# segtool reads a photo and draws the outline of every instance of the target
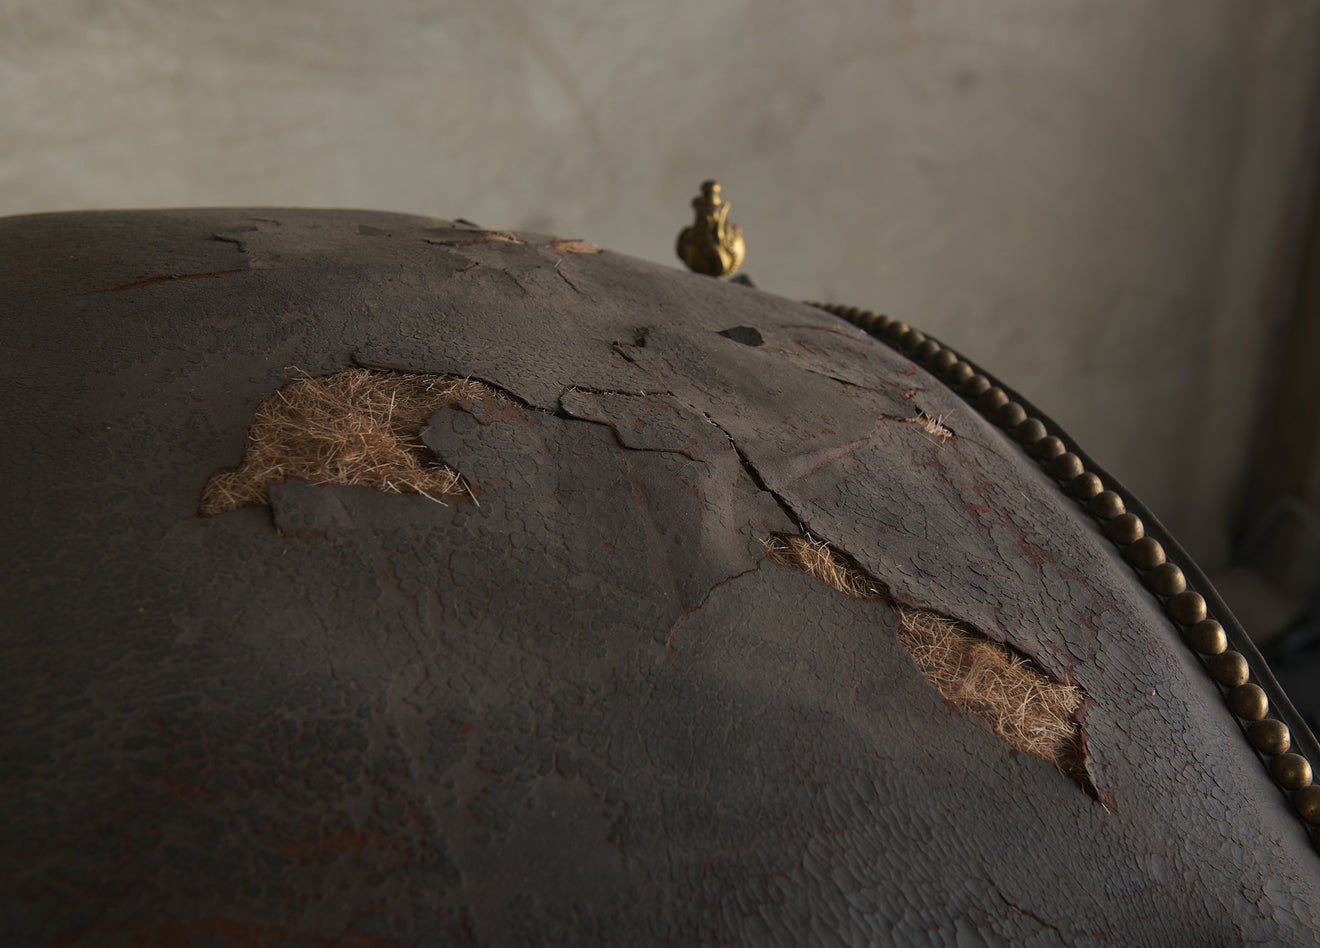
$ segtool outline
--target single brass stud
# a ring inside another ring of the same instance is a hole
[[[1206,658],[1206,666],[1212,678],[1221,685],[1227,688],[1237,688],[1245,685],[1249,678],[1250,671],[1249,666],[1244,656],[1235,651],[1224,651]]]
[[[1012,435],[1017,442],[1028,447],[1034,446],[1041,441],[1046,438],[1046,429],[1042,421],[1036,418],[1027,418],[1013,428]]]
[[[1038,440],[1032,445],[1031,454],[1043,462],[1052,461],[1067,452],[1062,440],[1055,436],[1047,436]]]
[[[1167,597],[1176,595],[1186,590],[1186,582],[1183,572],[1176,564],[1166,562],[1155,567],[1145,576],[1144,580],[1148,589],[1160,596]]]
[[[993,412],[1010,401],[1007,395],[1000,387],[992,387],[982,394],[978,400],[978,407],[984,412],[988,414]]]
[[[1197,623],[1184,633],[1184,640],[1193,650],[1202,655],[1215,656],[1224,653],[1227,647],[1227,637],[1221,624],[1213,619],[1207,619]],[[1243,659],[1243,669],[1247,666]],[[1246,681],[1245,672],[1242,681]],[[1243,682],[1234,682],[1238,684]]]
[[[994,421],[1000,426],[1007,429],[1012,429],[1026,420],[1027,416],[1025,409],[1016,402],[1009,401],[995,409]]]
[[[959,390],[961,394],[970,400],[977,399],[985,393],[991,388],[991,384],[985,376],[978,373],[970,376],[961,386]]]
[[[898,344],[901,339],[910,331],[910,327],[905,323],[898,320],[894,320],[887,325],[884,330],[884,338],[892,344]]]
[[[943,375],[951,386],[960,389],[975,375],[974,369],[968,363],[961,361],[956,361]]]
[[[1087,511],[1092,515],[1103,520],[1112,520],[1125,512],[1125,507],[1122,498],[1113,490],[1104,490],[1093,497],[1087,504]]]
[[[695,217],[694,223],[680,232],[677,243],[677,254],[692,271],[717,278],[729,275],[738,269],[746,254],[741,228],[727,220],[730,205],[720,197],[720,184],[712,179],[701,184],[701,194],[692,201]]]
[[[1067,452],[1055,458],[1049,465],[1048,473],[1057,480],[1066,481],[1071,481],[1082,474],[1084,470],[1082,463],[1079,457],[1071,452]]]
[[[1233,688],[1227,695],[1227,702],[1230,709],[1239,717],[1248,721],[1258,721],[1264,718],[1269,709],[1269,703],[1266,694],[1259,686],[1252,683],[1246,683]]]
[[[887,329],[890,324],[894,321],[892,317],[880,313],[872,323],[868,329],[869,332],[878,337],[882,335]]]
[[[845,318],[852,322],[860,328],[868,332],[872,331],[876,323],[880,319],[880,315],[872,311],[861,311],[855,316],[849,314],[845,314]]]
[[[914,349],[927,340],[926,334],[915,328],[910,328],[903,336],[901,341],[905,349],[909,350]]]
[[[1296,753],[1284,753],[1270,763],[1271,774],[1277,783],[1286,790],[1297,791],[1310,785],[1313,778],[1312,769],[1306,758]]]
[[[1293,797],[1293,807],[1303,819],[1312,824],[1320,824],[1320,785],[1313,784],[1297,791]]]
[[[1165,562],[1164,550],[1157,540],[1151,537],[1143,537],[1130,545],[1126,552],[1127,559],[1136,568],[1143,571],[1153,569]]]
[[[1286,753],[1290,747],[1290,733],[1288,728],[1283,722],[1276,719],[1268,718],[1250,724],[1247,730],[1250,741],[1257,750],[1264,754],[1273,756]]]
[[[1126,546],[1139,540],[1144,536],[1144,525],[1138,516],[1129,512],[1118,515],[1104,525],[1103,532],[1106,538],[1117,544]]]
[[[1172,618],[1181,625],[1188,626],[1194,625],[1206,619],[1207,615],[1207,607],[1203,596],[1193,590],[1187,590],[1173,596],[1166,605],[1167,610]]]
[[[941,348],[929,358],[928,363],[930,369],[937,374],[947,378],[947,374],[959,360],[955,352],[947,348]]]
[[[900,337],[899,342],[901,348],[904,353],[913,354],[920,345],[925,342],[927,338],[925,334],[915,329],[910,329]]]
[[[1067,486],[1068,493],[1079,500],[1088,501],[1102,493],[1103,485],[1098,476],[1090,472],[1085,472],[1072,479]]]
[[[918,362],[924,365],[930,365],[934,357],[942,351],[942,347],[934,340],[928,338],[918,344],[913,353],[913,355]]]

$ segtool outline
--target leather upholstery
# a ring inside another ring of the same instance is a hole
[[[0,858],[12,937],[29,944],[651,944],[1127,944],[1302,943],[1318,929],[1320,860],[1198,662],[1093,523],[1015,445],[926,372],[837,318],[793,301],[616,255],[417,217],[363,212],[210,210],[45,215],[0,221],[5,511],[0,676],[7,702]],[[194,514],[207,475],[238,462],[253,406],[298,372],[325,375],[350,364],[479,378],[515,398],[439,411],[422,437],[474,487],[475,503],[295,482],[271,489],[272,505],[201,519]],[[1094,797],[1045,762],[1009,751],[984,724],[944,703],[897,644],[891,606],[852,599],[764,558],[764,538],[807,529],[853,557],[903,604],[934,609],[1010,645],[1089,696],[1080,713]],[[939,442],[906,419],[939,416],[955,437]]]

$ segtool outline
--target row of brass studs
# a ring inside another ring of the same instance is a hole
[[[1103,535],[1117,546],[1181,631],[1184,642],[1198,655],[1211,678],[1221,687],[1228,707],[1239,720],[1252,746],[1262,755],[1275,782],[1290,798],[1295,811],[1310,825],[1313,844],[1320,850],[1320,790],[1307,757],[1292,751],[1289,727],[1271,714],[1267,694],[1252,678],[1248,661],[1241,653],[1229,649],[1225,629],[1208,612],[1204,596],[1189,588],[1182,570],[1167,558],[1162,544],[1146,534],[1139,516],[1126,510],[1120,494],[1108,489],[1058,437],[1049,434],[1042,420],[1029,416],[1024,408],[952,351],[902,322],[872,311],[813,302],[816,307],[848,320],[930,371],[995,424],[1004,429],[1100,524]]]

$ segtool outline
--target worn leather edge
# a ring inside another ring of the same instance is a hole
[[[923,336],[951,353],[1005,393],[1009,400],[1020,404],[1030,418],[1040,420],[1048,434],[1056,437],[1081,460],[1085,470],[1100,477],[1105,487],[1120,495],[1127,510],[1140,517],[1147,536],[1152,536],[1164,547],[1167,561],[1176,564],[1187,578],[1187,587],[1201,594],[1206,601],[1207,615],[1221,622],[1230,646],[1246,659],[1253,680],[1265,692],[1273,713],[1289,727],[1292,739],[1291,753],[1299,753],[1307,759],[1314,773],[1320,776],[1320,744],[1275,677],[1261,653],[1204,572],[1158,518],[1118,480],[1093,460],[1059,424],[1018,391],[941,339],[922,332]],[[809,304],[841,319],[917,364],[922,362],[902,347],[901,340],[892,341],[854,322],[835,305],[813,302]],[[984,418],[986,413],[936,371],[929,372],[944,387]],[[1250,749],[1264,764],[1265,756],[1248,741],[1245,729],[1240,727],[1239,731]],[[1007,438],[1020,452],[1029,453],[1012,438]],[[1289,792],[1270,777],[1271,781],[1286,797]],[[1309,830],[1311,826],[1290,807],[1295,816]],[[1170,620],[1177,636],[1176,623]],[[1128,564],[1133,573],[1140,572]]]

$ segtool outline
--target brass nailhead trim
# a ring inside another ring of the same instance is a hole
[[[935,355],[942,351],[938,343],[933,340],[927,339],[923,341],[916,345],[913,354],[916,359],[924,364],[928,364],[932,362]]]
[[[1243,721],[1249,743],[1268,760],[1269,773],[1284,792],[1291,792],[1294,810],[1310,825],[1313,844],[1320,850],[1320,785],[1315,784],[1312,763],[1291,749],[1291,735],[1285,723],[1269,717],[1269,700],[1263,689],[1250,681],[1251,669],[1244,655],[1228,649],[1227,637],[1221,623],[1209,616],[1205,597],[1187,587],[1186,578],[1178,565],[1168,562],[1162,544],[1147,535],[1140,517],[1126,511],[1120,494],[1105,487],[1095,472],[1087,472],[1079,457],[1058,436],[1049,434],[1042,420],[1030,417],[1024,408],[956,354],[903,323],[871,312],[819,303],[811,304],[848,320],[929,367],[992,422],[1009,430],[1013,438],[1099,522],[1104,536],[1121,549],[1150,591],[1163,598],[1166,614],[1180,628],[1186,645],[1202,657],[1208,674],[1227,691],[1225,699],[1229,709]]]
[[[1056,436],[1051,435],[1038,439],[1032,446],[1030,454],[1042,462],[1051,462],[1060,456],[1066,453],[1066,448],[1062,441]],[[1039,423],[1043,431],[1045,426],[1037,419],[1030,419]]]
[[[1150,571],[1145,578],[1146,586],[1160,596],[1172,597],[1186,590],[1186,583],[1184,575],[1181,570],[1176,564],[1164,562]]]
[[[1089,501],[1087,505],[1087,511],[1097,518],[1108,521],[1113,519],[1125,513],[1125,506],[1120,496],[1112,490],[1103,490]]]
[[[1008,395],[1000,387],[991,387],[980,396],[978,400],[978,405],[983,412],[988,414],[1009,403]]]
[[[1063,481],[1071,481],[1082,474],[1084,469],[1079,457],[1070,451],[1055,458],[1047,467],[1048,473],[1056,479]]]
[[[1205,620],[1207,616],[1207,607],[1204,599],[1198,592],[1187,590],[1173,596],[1166,605],[1171,616],[1181,625],[1190,626]]]
[[[1024,446],[1033,447],[1046,438],[1046,430],[1044,425],[1039,419],[1027,418],[1015,426],[1012,432],[1014,439]]]
[[[1218,656],[1227,649],[1227,636],[1222,626],[1218,621],[1211,619],[1205,619],[1186,631],[1184,635],[1184,640],[1194,651],[1207,656]]]
[[[1098,476],[1090,472],[1085,472],[1072,479],[1068,485],[1068,493],[1075,498],[1082,501],[1088,501],[1100,495],[1103,491],[1103,485]]]
[[[1284,723],[1276,719],[1266,718],[1248,726],[1248,736],[1252,743],[1261,753],[1272,756],[1285,754],[1291,747],[1291,738],[1289,730]]]
[[[964,362],[956,361],[947,371],[944,376],[947,382],[956,389],[966,383],[975,373],[971,366]]]
[[[1139,570],[1145,571],[1153,569],[1165,562],[1165,555],[1162,545],[1152,537],[1144,537],[1129,546],[1126,553],[1129,562]]]
[[[959,361],[957,355],[948,349],[939,349],[929,361],[930,368],[938,375],[947,375]]]
[[[1258,721],[1264,718],[1269,709],[1268,699],[1263,690],[1259,686],[1252,683],[1248,683],[1237,686],[1228,692],[1227,702],[1231,710],[1239,717],[1248,721]]]
[[[1226,651],[1210,656],[1206,661],[1206,667],[1212,678],[1221,685],[1227,688],[1234,688],[1246,684],[1249,679],[1250,669],[1245,657],[1235,651]]]
[[[959,390],[959,393],[969,400],[978,398],[991,388],[991,384],[987,378],[978,373],[970,376],[963,384]]]
[[[1294,807],[1304,820],[1312,824],[1320,824],[1320,786],[1313,784],[1296,792],[1293,798]]]
[[[1309,761],[1301,755],[1296,753],[1285,753],[1278,757],[1270,763],[1271,776],[1285,789],[1295,791],[1303,789],[1311,784],[1313,776]]]
[[[1024,408],[1018,403],[1009,401],[996,410],[994,417],[995,422],[1004,428],[1013,429],[1027,421],[1027,416]]]
[[[1106,524],[1103,529],[1104,535],[1113,542],[1121,546],[1129,545],[1144,537],[1144,524],[1134,513],[1123,513]]]

